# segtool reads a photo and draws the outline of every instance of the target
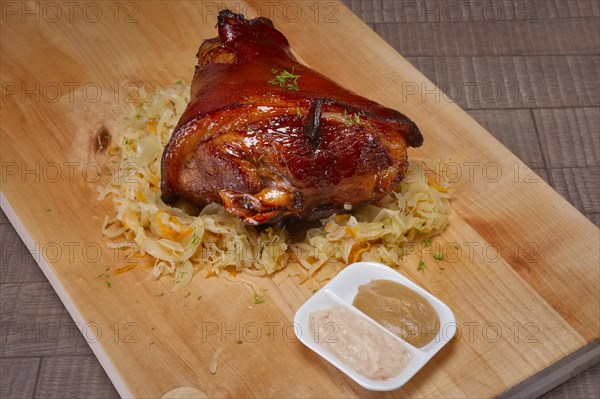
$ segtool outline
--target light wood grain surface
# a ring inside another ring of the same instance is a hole
[[[600,102],[599,1],[521,1],[524,8],[516,12],[510,1],[493,1],[504,14],[494,21],[475,8],[471,16],[457,22],[447,9],[463,2],[426,2],[429,12],[415,11],[407,5],[413,1],[347,1],[352,10],[430,79],[448,92],[455,101],[579,210],[598,226],[600,213],[599,186],[600,177],[599,110]],[[0,351],[1,397],[113,397],[117,394],[48,282],[4,216],[0,214],[0,240],[2,247],[0,278],[0,314],[2,325],[2,345]],[[529,284],[534,290],[524,290],[521,305],[506,310],[505,297],[493,290],[498,281],[489,281],[489,289],[499,296],[487,304],[495,313],[510,311],[526,320],[537,320],[554,332],[567,318],[573,327],[572,336],[580,336],[583,343],[597,336],[597,323],[585,324],[585,316],[600,305],[592,302],[578,314],[574,310],[577,297],[563,296],[564,303],[553,303],[551,290],[556,286],[552,276],[511,261],[494,270],[513,289]],[[548,393],[546,397],[598,397],[598,365]],[[527,370],[536,353],[526,346],[520,348],[533,357],[526,359],[505,359],[485,345],[473,345],[470,353],[463,353],[464,362],[482,358],[500,368],[520,367]],[[440,293],[455,305],[457,313],[469,313],[468,305],[462,304],[447,287],[460,285],[462,295],[475,297],[477,289],[457,276],[449,275],[446,287],[438,287]],[[457,203],[457,212],[489,242],[501,242],[503,231],[486,227],[467,217],[466,208],[473,212],[473,203]],[[476,390],[476,384],[502,384],[507,375],[498,371],[492,380],[484,382],[477,379],[480,370],[464,370],[463,392],[456,392],[456,397]],[[302,57],[312,66],[332,48],[318,48],[312,52],[298,41]],[[34,61],[43,62],[28,52],[28,44],[23,42],[18,54],[32,60],[30,73],[37,74]],[[417,390],[425,377],[418,376],[405,393],[422,396],[428,394]],[[133,63],[120,66],[132,81],[142,66]],[[565,355],[573,341],[564,334],[544,337],[565,344]],[[162,40],[167,44],[172,26],[166,22],[158,26]],[[577,287],[579,275],[562,281],[566,291]],[[107,76],[81,60],[71,58],[100,76]],[[544,248],[544,255],[554,259],[562,259],[550,248]],[[448,384],[447,376],[439,375],[434,378],[437,384]],[[99,44],[103,35],[92,35],[90,44]],[[550,305],[528,305],[541,297]],[[591,244],[598,243],[598,230],[588,238]],[[436,364],[448,363],[447,354],[442,353]],[[64,62],[60,54],[51,54],[52,62]],[[338,378],[335,371],[325,366],[329,378]],[[3,59],[3,76],[12,63]],[[351,82],[343,71],[339,71],[341,81]],[[4,33],[1,37],[3,50],[7,40]],[[180,3],[182,7],[193,7],[195,3]],[[415,272],[411,277],[418,281],[422,278]],[[169,76],[158,68],[156,75]],[[59,141],[56,145],[66,147],[69,143]],[[506,276],[506,272],[513,269],[518,273]],[[359,54],[369,57],[365,48]],[[193,62],[192,53],[185,62]],[[53,71],[45,71],[52,80]],[[465,223],[457,218],[455,225]],[[446,239],[462,237],[452,235]]]

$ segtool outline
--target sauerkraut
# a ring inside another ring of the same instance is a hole
[[[444,229],[448,222],[450,207],[447,181],[434,174],[423,162],[411,163],[405,178],[398,188],[377,203],[360,207],[347,214],[334,215],[321,221],[318,227],[309,229],[301,240],[292,240],[283,224],[258,230],[226,212],[220,204],[210,204],[199,211],[188,205],[174,207],[162,203],[160,185],[160,163],[162,152],[189,100],[189,85],[179,82],[148,95],[143,89],[139,92],[140,101],[117,126],[109,152],[112,156],[107,167],[110,172],[109,181],[98,187],[99,200],[110,198],[114,206],[114,215],[106,216],[102,228],[103,234],[112,240],[108,247],[129,249],[130,258],[144,259],[155,277],[171,275],[176,284],[187,283],[201,270],[207,275],[217,274],[226,268],[255,275],[269,275],[293,263],[299,263],[306,271],[304,280],[313,277],[320,281],[332,277],[345,266],[358,260],[377,261],[394,266],[400,265],[407,244],[424,235],[431,235]],[[129,271],[133,266],[127,266],[120,270]]]

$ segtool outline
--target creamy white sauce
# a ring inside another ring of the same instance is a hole
[[[341,306],[333,307],[312,312],[309,316],[309,322],[315,342],[321,346],[345,364],[361,375],[376,380],[385,380],[398,376],[406,366],[410,358],[402,343],[365,318]]]

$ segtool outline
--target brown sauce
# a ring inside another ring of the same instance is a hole
[[[433,340],[439,331],[440,325],[438,314],[427,299],[404,285],[388,280],[375,280],[359,287],[359,291],[353,302],[354,306],[393,333],[412,345],[419,348],[424,346]]]

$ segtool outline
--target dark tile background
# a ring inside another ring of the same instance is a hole
[[[600,226],[600,0],[489,0],[472,2],[447,0],[345,0],[346,4],[373,29],[461,105],[470,114],[593,222]],[[112,398],[118,395],[58,298],[4,215],[0,211],[0,320],[1,324],[0,371],[0,398]],[[600,398],[600,363],[547,393],[543,398]],[[39,326],[52,326],[62,331],[58,339],[51,333],[40,333]],[[13,332],[24,326],[30,330],[25,336]]]

